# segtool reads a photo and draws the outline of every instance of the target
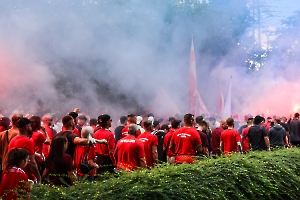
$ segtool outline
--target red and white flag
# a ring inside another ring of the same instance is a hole
[[[232,76],[230,79],[229,87],[225,102],[223,116],[224,119],[231,117],[231,82]]]
[[[195,116],[196,112],[196,99],[197,87],[196,72],[195,55],[194,48],[193,37],[192,40],[190,53],[190,57],[189,74],[189,100],[188,105],[189,113],[194,114]]]
[[[197,97],[196,108],[195,116],[200,116],[198,115],[206,114],[208,117],[209,113],[201,97],[199,92],[197,90],[196,92],[197,94],[196,99]]]
[[[220,116],[222,117],[223,116],[224,106],[224,98],[222,92],[221,85],[220,87],[220,93],[218,98],[217,103],[216,113]]]

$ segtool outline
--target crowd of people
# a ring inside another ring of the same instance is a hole
[[[205,118],[188,114],[184,115],[182,119],[175,117],[169,117],[167,124],[155,119],[153,113],[143,117],[132,114],[120,117],[117,127],[111,132],[112,121],[111,116],[107,114],[100,115],[96,118],[89,119],[86,115],[80,113],[78,108],[62,117],[61,122],[54,125],[52,114],[26,117],[21,114],[14,114],[9,118],[2,115],[0,122],[0,153],[1,169],[0,196],[5,199],[29,198],[30,191],[34,184],[45,183],[66,187],[72,185],[78,180],[84,180],[93,181],[99,179],[99,175],[107,172],[116,174],[120,170],[126,171],[139,170],[143,168],[151,168],[161,162],[166,162],[170,164],[193,163],[199,159],[207,159],[238,152],[245,153],[252,151],[270,151],[274,148],[287,148],[300,145],[300,128],[299,113],[295,113],[294,117],[288,120],[284,117],[268,117],[266,121],[262,115],[254,116],[246,115],[244,122],[237,124],[234,119],[230,117],[219,122],[213,118]]]

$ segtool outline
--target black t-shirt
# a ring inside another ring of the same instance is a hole
[[[252,151],[257,150],[267,150],[267,146],[266,148],[264,137],[267,136],[267,132],[265,127],[260,125],[254,125],[249,129],[248,134],[249,142],[251,145],[251,147]]]
[[[76,146],[73,141],[74,141],[75,138],[79,136],[75,134],[70,131],[62,131],[60,132],[57,134],[56,134],[54,138],[58,137],[59,136],[65,136],[68,140],[68,147],[65,153],[70,155],[73,158]]]
[[[295,142],[299,142],[300,140],[300,121],[297,119],[293,120],[291,120],[289,124],[290,140],[291,141]]]
[[[286,132],[289,132],[289,129],[287,124],[285,123],[280,123],[280,125],[284,128]]]
[[[275,125],[269,130],[269,134],[270,146],[274,147],[279,146],[284,146],[284,141],[286,136],[286,132],[284,128],[280,125]]]
[[[116,126],[114,133],[115,137],[115,141],[116,143],[120,140],[121,134],[122,129],[126,126],[118,126],[117,128]]]

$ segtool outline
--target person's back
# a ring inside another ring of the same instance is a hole
[[[232,152],[236,152],[238,148],[237,143],[238,142],[240,142],[240,137],[239,132],[233,129],[228,128],[228,129],[223,131],[221,134],[220,141],[222,141],[224,145],[224,153],[227,154]]]
[[[147,166],[153,166],[155,162],[156,164],[158,161],[157,152],[158,140],[157,136],[150,134],[152,123],[153,122],[147,121],[145,122],[144,123],[144,127],[146,132],[145,132],[137,137],[139,140],[143,142],[146,159]],[[153,154],[156,154],[154,157]]]
[[[286,137],[286,131],[280,124],[280,120],[277,119],[273,122],[275,122],[274,126],[271,128],[270,129],[268,134],[270,142],[270,146],[274,148],[277,147],[284,147],[284,142],[285,142],[287,138]]]
[[[290,140],[293,146],[294,145],[300,145],[300,126],[299,113],[295,113],[294,118],[294,119],[290,121],[289,126]]]
[[[114,156],[116,160],[117,165],[117,169],[122,169],[128,171],[130,171],[136,169],[140,167],[146,167],[146,164],[145,155],[143,142],[136,138],[137,134],[137,129],[139,128],[135,125],[130,125],[128,131],[129,134],[125,137],[119,140],[116,147],[114,152]]]
[[[251,149],[252,151],[257,150],[267,150],[267,148],[264,141],[264,136],[267,136],[267,132],[264,126],[255,124],[251,127],[250,128],[248,132],[248,136],[250,145],[251,145]]]
[[[174,152],[175,156],[175,161],[177,164],[186,162],[187,163],[191,163],[196,161],[194,157],[195,155],[199,155],[201,153],[202,149],[202,142],[200,138],[200,136],[196,129],[196,128],[193,127],[194,117],[192,114],[186,114],[184,117],[184,127],[183,127],[179,129],[174,132],[171,140],[170,149]]]

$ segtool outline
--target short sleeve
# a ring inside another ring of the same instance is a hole
[[[112,149],[114,149],[115,145],[115,138],[112,132],[109,136],[108,144],[108,148],[111,150]]]
[[[158,137],[156,136],[153,137],[153,142],[152,146],[158,146]]]
[[[235,132],[236,142],[241,142],[241,138],[239,133],[237,131]]]
[[[136,141],[138,141],[137,144],[137,149],[139,158],[144,158],[145,156],[144,146],[142,142],[137,139]]]
[[[68,140],[68,142],[72,142],[73,144],[74,139],[79,136],[75,134],[70,132],[71,133],[67,133],[66,136]]]

